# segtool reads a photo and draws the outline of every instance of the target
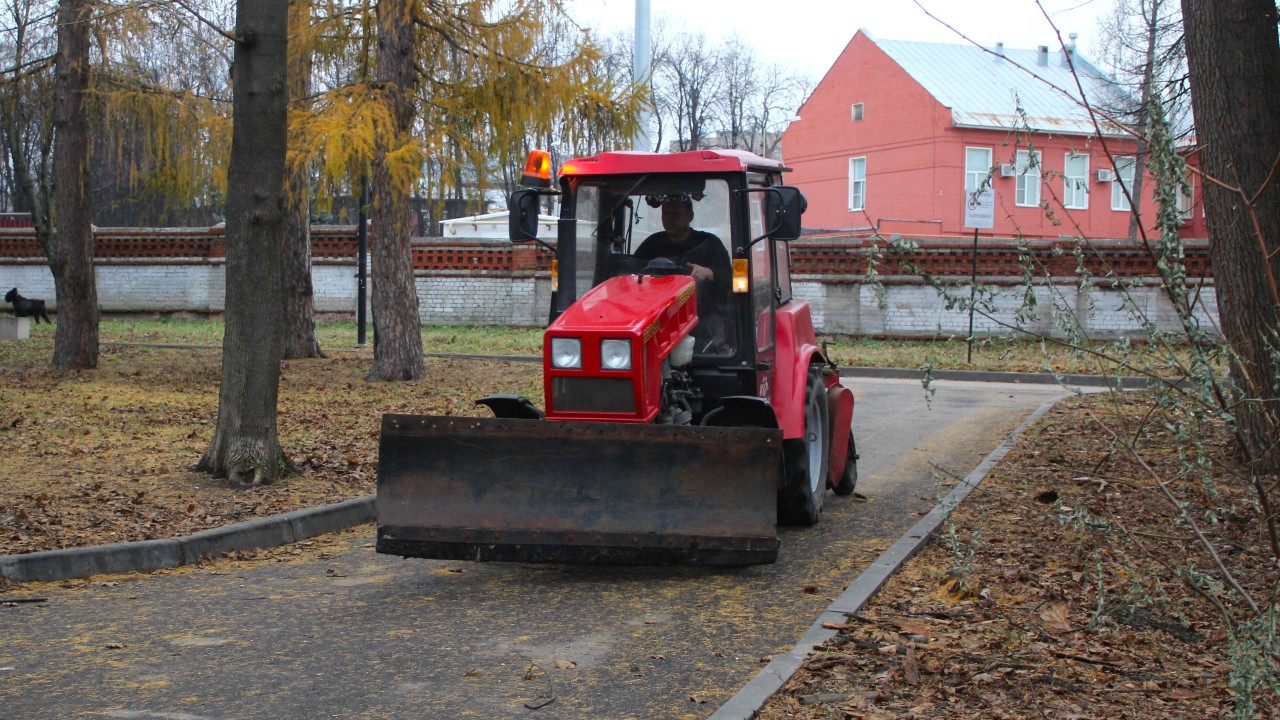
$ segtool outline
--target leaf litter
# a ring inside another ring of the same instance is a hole
[[[1275,581],[1265,534],[1242,478],[1223,471],[1210,484],[1179,471],[1180,444],[1146,393],[1078,397],[1064,401],[1027,433],[918,555],[897,572],[860,613],[841,623],[826,623],[839,634],[818,648],[758,716],[763,720],[947,718],[959,720],[1125,718],[1140,720],[1195,719],[1232,716],[1235,696],[1227,678],[1231,669],[1224,618],[1179,581],[1178,569],[1207,565],[1194,539],[1145,473],[1113,446],[1094,418],[1138,438],[1139,450],[1184,497],[1205,504],[1226,520],[1202,525],[1238,578],[1260,598]],[[1264,686],[1254,694],[1260,719],[1280,716],[1276,696]],[[1230,445],[1220,428],[1201,440],[1210,448]],[[1231,469],[1231,458],[1217,457],[1216,467]]]
[[[504,392],[536,395],[540,390],[539,368],[535,364],[471,360],[428,359],[426,379],[412,383],[368,383],[363,380],[370,358],[348,354],[283,363],[278,420],[282,444],[300,474],[261,488],[231,489],[221,480],[192,471],[210,441],[216,421],[220,354],[140,347],[105,346],[97,370],[59,375],[48,368],[46,358],[0,362],[0,537],[0,555],[180,536],[237,522],[361,497],[375,491],[379,422],[384,412],[466,415],[488,415],[487,409],[474,407],[473,398]]]

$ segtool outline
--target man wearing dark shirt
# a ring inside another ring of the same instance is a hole
[[[647,260],[667,258],[688,268],[697,285],[698,311],[701,321],[694,334],[700,338],[698,350],[702,352],[712,351],[702,341],[728,342],[729,327],[725,321],[732,282],[732,269],[729,255],[720,239],[716,235],[690,227],[694,217],[691,199],[685,197],[667,198],[661,205],[661,217],[664,230],[648,237],[633,254],[637,258]]]

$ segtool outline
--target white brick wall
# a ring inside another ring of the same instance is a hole
[[[1158,287],[1136,286],[1125,292],[1100,284],[1081,294],[1070,284],[1052,288],[1036,286],[1033,314],[1020,320],[1016,314],[1022,302],[1020,287],[1002,287],[996,292],[994,317],[975,316],[974,329],[977,334],[1004,334],[1012,326],[1061,338],[1060,322],[1078,322],[1083,335],[1097,339],[1143,334],[1142,322],[1132,315],[1135,308],[1164,331],[1181,331],[1171,305]],[[883,285],[886,308],[879,307],[875,288],[865,284],[797,278],[793,286],[795,297],[810,301],[817,330],[830,334],[870,334],[903,336],[968,335],[968,312],[958,308],[947,310],[945,301],[934,288],[912,283]],[[510,277],[500,274],[454,273],[418,274],[416,285],[422,322],[435,325],[511,325],[540,326],[545,324],[551,296],[548,278]],[[106,312],[220,312],[224,307],[225,267],[221,260],[180,263],[137,264],[103,260],[97,266],[100,305]],[[328,313],[354,313],[356,309],[356,270],[353,264],[325,263],[312,265],[316,311]],[[28,297],[45,299],[55,307],[53,281],[48,265],[35,262],[0,265],[0,292],[16,286]],[[1195,315],[1202,328],[1210,331],[1217,326],[1216,294],[1211,286],[1201,289]],[[967,286],[960,285],[950,292],[967,299]],[[1085,314],[1061,316],[1059,307],[1076,314],[1078,307]]]
[[[999,287],[991,299],[992,313],[980,299],[974,318],[974,333],[980,335],[1000,335],[1014,328],[1055,337],[1065,337],[1064,328],[1075,324],[1082,335],[1096,339],[1144,335],[1142,317],[1163,330],[1181,332],[1175,312],[1160,287],[1139,286],[1123,292],[1109,287],[1093,287],[1084,299],[1073,285],[1049,286],[1033,287],[1034,305],[1023,310],[1023,290],[1019,287]],[[968,335],[969,312],[963,306],[969,299],[968,286],[961,285],[948,290],[952,295],[965,300],[948,309],[946,301],[936,289],[920,284],[881,285],[885,307],[880,307],[875,288],[869,285],[796,280],[792,287],[796,297],[810,301],[815,324],[821,332],[836,334],[860,334],[901,336]],[[1202,329],[1212,331],[1216,326],[1217,308],[1214,287],[1202,287],[1195,315]]]
[[[18,288],[22,295],[30,298],[45,299],[49,308],[54,306],[54,282],[52,273],[48,265],[40,262],[12,265],[0,265],[0,298],[12,288]],[[6,310],[11,309],[11,305],[4,303],[0,307]]]
[[[537,303],[539,281],[529,278],[494,277],[455,275],[446,275],[418,276],[416,285],[420,312],[423,322],[427,324],[458,325],[485,325],[489,324],[544,325],[547,305]]]

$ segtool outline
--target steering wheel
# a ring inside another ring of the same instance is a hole
[[[691,275],[691,270],[687,265],[682,263],[677,263],[669,258],[659,257],[650,260],[640,274],[660,277],[674,275]]]

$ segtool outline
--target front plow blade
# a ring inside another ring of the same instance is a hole
[[[376,501],[378,552],[405,556],[450,559],[611,564],[681,564],[744,565],[774,562],[777,555],[776,519],[777,481],[782,467],[781,430],[400,415],[383,415]]]

